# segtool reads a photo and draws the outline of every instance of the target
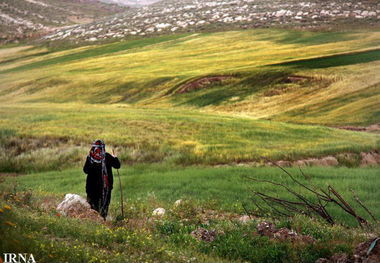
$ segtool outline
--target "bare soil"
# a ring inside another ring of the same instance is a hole
[[[360,126],[345,126],[335,127],[335,128],[347,130],[354,131],[372,132],[380,132],[380,123],[377,123],[366,127]]]
[[[207,88],[214,84],[219,84],[226,80],[230,79],[233,77],[231,76],[222,75],[218,76],[213,76],[203,77],[190,82],[181,87],[176,93],[181,94],[185,93],[204,88]]]

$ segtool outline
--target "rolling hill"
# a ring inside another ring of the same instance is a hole
[[[4,158],[3,170],[10,170],[27,157],[36,171],[57,165],[54,160],[65,143],[71,146],[64,152],[70,156],[67,166],[79,162],[89,138],[101,137],[119,149],[124,160],[133,162],[170,161],[177,163],[199,163],[210,164],[252,162],[263,162],[264,158],[272,160],[297,160],[305,158],[352,153],[360,163],[360,152],[378,151],[380,142],[378,132],[366,133],[329,128],[348,126],[366,126],[379,123],[379,54],[380,36],[378,32],[324,33],[264,29],[197,34],[173,35],[57,51],[33,47],[4,48],[0,68],[1,83],[0,88],[2,138],[6,146],[16,156],[22,153],[22,159]],[[46,167],[45,157],[50,160]]]

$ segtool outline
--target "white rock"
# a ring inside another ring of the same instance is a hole
[[[369,12],[365,10],[366,11],[364,11],[360,14],[364,17],[368,16],[368,14]]]
[[[251,221],[250,217],[248,215],[244,215],[242,216],[237,220],[242,224],[246,224],[250,221]]]
[[[284,9],[277,11],[275,16],[277,17],[281,17],[285,15],[287,12],[287,10],[282,10]]]
[[[155,27],[158,29],[164,29],[171,26],[171,24],[165,23],[159,23],[161,24],[157,24]]]
[[[56,210],[65,216],[68,214],[68,211],[73,209],[74,208],[78,208],[89,209],[91,208],[88,202],[82,197],[76,194],[66,194],[64,200],[57,206]]]
[[[375,16],[378,14],[376,12],[372,11],[368,13],[368,16]]]
[[[164,208],[158,208],[154,210],[152,214],[152,216],[161,216],[165,215],[166,211]]]
[[[181,204],[182,200],[183,199],[178,199],[180,200],[175,201],[174,206],[175,207],[179,206]]]

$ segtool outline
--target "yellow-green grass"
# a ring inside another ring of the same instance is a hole
[[[2,163],[2,171],[46,170],[71,166],[79,163],[89,144],[94,138],[101,138],[118,149],[125,161],[166,161],[185,164],[201,163],[210,164],[271,160],[294,159],[332,154],[375,150],[379,149],[379,135],[344,131],[318,126],[285,124],[289,122],[335,126],[352,124],[365,125],[379,122],[379,100],[380,64],[379,60],[380,32],[316,33],[268,29],[185,35],[175,35],[57,51],[50,51],[43,48],[12,48],[0,50],[0,78],[0,106],[3,152],[10,152]],[[219,75],[228,77],[221,82],[207,84],[189,93],[177,93],[185,84],[201,77]],[[69,158],[63,167],[59,158]],[[290,81],[292,76],[301,76],[300,80]]]
[[[166,161],[184,164],[214,164],[256,161],[265,163],[265,157],[272,160],[287,159],[292,160],[313,156],[321,156],[343,152],[352,152],[369,151],[379,148],[379,135],[375,134],[353,132],[318,126],[303,125],[277,122],[191,111],[167,109],[140,109],[119,104],[111,105],[77,104],[36,104],[16,105],[0,105],[1,141],[3,149],[2,166],[3,171],[13,170],[26,171],[53,169],[73,165],[85,156],[89,145],[96,138],[104,139],[109,148],[116,147],[124,161],[141,162]]]
[[[379,69],[380,65],[378,61],[380,42],[380,32],[323,33],[276,30],[259,30],[237,31],[207,34],[175,35],[57,51],[49,51],[45,48],[11,48],[0,51],[0,75],[2,79],[0,86],[0,102],[5,103],[46,102],[125,103],[154,108],[173,107],[201,108],[207,111],[286,121],[326,124],[371,124],[378,121],[378,108],[376,104],[378,97]],[[234,77],[220,85],[214,85],[185,94],[175,94],[179,87],[190,80],[209,75],[226,75]],[[305,83],[285,83],[286,78],[292,75],[302,75],[311,78]],[[324,109],[310,114],[303,114],[310,108],[320,107]],[[345,98],[354,96],[348,103]],[[330,106],[326,112],[325,102]]]
[[[317,32],[310,41],[310,33],[303,33],[287,31],[263,30],[243,31],[204,34],[196,34],[157,42],[145,40],[154,44],[146,45],[144,41],[131,47],[127,45],[114,47],[113,53],[102,52],[102,49],[113,49],[108,45],[101,48],[93,47],[87,47],[43,55],[37,58],[26,58],[28,64],[17,66],[24,61],[16,62],[13,69],[6,65],[7,69],[0,72],[2,77],[1,90],[6,89],[14,101],[26,101],[41,99],[62,102],[75,100],[91,102],[99,102],[98,96],[103,95],[103,101],[122,101],[129,102],[158,95],[182,80],[198,76],[224,73],[248,72],[257,67],[292,60],[316,57],[371,48],[379,47],[380,37],[378,32],[362,33],[354,33],[343,35],[332,35],[337,38],[330,37],[327,42],[319,43],[312,39],[318,39]],[[18,96],[21,89],[24,92],[30,91],[27,98]],[[296,36],[299,42],[293,43],[285,40]],[[164,85],[151,85],[157,82]],[[94,56],[88,56],[89,51]]]

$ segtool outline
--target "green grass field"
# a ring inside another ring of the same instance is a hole
[[[159,165],[139,165],[132,167],[123,167],[120,173],[126,195],[132,204],[137,199],[146,199],[153,195],[165,205],[169,205],[180,199],[190,199],[205,203],[210,200],[217,202],[217,208],[229,211],[244,213],[242,203],[249,204],[251,196],[250,187],[261,191],[265,190],[269,194],[276,194],[283,197],[290,197],[284,189],[262,183],[254,183],[244,178],[247,176],[270,180],[283,181],[294,188],[297,188],[296,184],[290,180],[279,168],[273,167],[269,168],[235,167],[222,167],[218,168],[206,167],[186,167]],[[367,205],[375,209],[376,216],[380,217],[378,194],[380,183],[378,176],[378,168],[334,168],[313,167],[304,168],[304,172],[311,177],[313,184],[319,187],[324,187],[328,184],[334,185],[339,192],[345,192],[345,196],[350,202],[355,203],[349,190],[350,187],[354,188],[360,197],[365,200]],[[71,169],[58,172],[54,171],[41,173],[37,173],[17,178],[18,185],[23,190],[32,189],[36,191],[46,193],[54,193],[60,195],[70,192],[86,195],[83,183],[86,176],[82,170]],[[356,224],[354,219],[335,208],[334,212],[338,218],[350,224]],[[113,194],[113,202],[120,204],[120,190],[115,176],[115,188]],[[303,179],[297,167],[288,170],[297,177]],[[360,209],[359,205],[355,204],[354,209]]]
[[[262,183],[253,184],[241,177],[245,175],[274,180],[283,180],[297,188],[278,168],[262,166],[271,161],[316,158],[332,155],[340,161],[339,167],[307,167],[303,168],[317,186],[333,185],[361,213],[366,214],[353,199],[349,187],[353,188],[364,203],[380,218],[379,187],[379,167],[360,167],[361,152],[380,151],[380,132],[361,132],[336,129],[341,126],[367,126],[380,123],[380,60],[380,31],[315,32],[262,29],[253,30],[164,36],[107,44],[55,50],[39,46],[11,46],[0,48],[0,173],[18,173],[26,176],[6,177],[0,184],[0,232],[9,235],[9,242],[1,242],[0,251],[32,251],[43,262],[65,262],[76,258],[78,262],[231,262],[313,262],[320,257],[328,257],[337,252],[351,253],[355,245],[364,240],[355,221],[337,208],[328,207],[338,224],[334,226],[298,215],[292,219],[283,218],[275,222],[278,227],[284,226],[315,238],[318,243],[311,245],[295,245],[290,242],[281,243],[256,235],[255,228],[261,219],[257,218],[247,225],[239,224],[234,216],[245,214],[242,204],[252,207],[250,187],[285,198],[290,197],[287,192]],[[98,138],[105,140],[108,152],[116,150],[122,163],[121,176],[128,199],[126,206],[127,220],[118,221],[120,192],[115,181],[109,221],[104,223],[57,216],[55,207],[66,193],[77,193],[85,197],[85,176],[81,170],[91,142]],[[199,227],[219,231],[218,238],[212,243],[197,240],[190,233]],[[165,207],[169,213],[160,220],[153,220],[150,213],[158,206]],[[173,202],[178,199],[188,200],[179,209],[173,209]],[[206,214],[210,210],[219,215],[217,219]],[[373,225],[369,231],[379,234],[379,228]],[[297,168],[288,168],[292,173],[300,175]],[[341,161],[346,154],[350,159]]]
[[[320,257],[328,257],[337,252],[351,253],[352,247],[363,240],[363,236],[357,235],[357,229],[352,229],[338,225],[330,226],[320,221],[297,216],[291,220],[285,219],[275,222],[279,227],[284,226],[294,229],[299,233],[310,235],[318,241],[315,245],[294,245],[288,242],[276,243],[263,237],[247,234],[255,231],[256,224],[261,220],[257,218],[247,225],[240,224],[237,220],[238,215],[245,214],[242,203],[249,209],[253,206],[250,202],[250,187],[286,198],[290,197],[288,193],[262,183],[253,184],[242,176],[249,176],[286,182],[290,187],[298,188],[277,168],[222,167],[218,168],[204,167],[186,167],[159,165],[139,165],[132,167],[122,167],[121,171],[124,193],[127,200],[124,204],[127,221],[116,221],[117,217],[120,213],[120,192],[115,184],[108,224],[56,215],[55,206],[67,192],[73,192],[84,195],[84,184],[85,176],[81,170],[77,169],[39,173],[18,177],[9,177],[0,186],[2,196],[0,216],[5,223],[0,226],[0,230],[6,231],[9,242],[1,243],[0,249],[16,251],[23,249],[33,254],[42,262],[71,261],[75,258],[81,262],[158,261],[195,262],[227,262],[231,261],[270,262],[313,262]],[[325,187],[327,183],[333,185],[353,206],[356,211],[363,213],[362,209],[354,202],[348,188],[353,187],[359,196],[373,211],[378,218],[380,213],[377,189],[380,185],[377,168],[320,168],[316,167],[303,169],[316,186]],[[199,227],[224,232],[212,243],[196,240],[190,233]],[[346,215],[333,206],[327,208],[336,220],[348,226],[356,226],[355,219]],[[153,220],[151,213],[156,207],[163,207],[168,211],[166,216],[158,220]],[[181,206],[174,208],[173,204],[176,199],[185,200]],[[300,177],[298,169],[288,169],[294,176]],[[5,204],[11,205],[8,211]]]

